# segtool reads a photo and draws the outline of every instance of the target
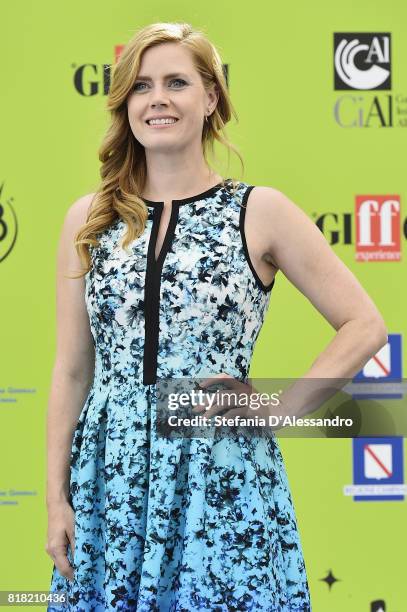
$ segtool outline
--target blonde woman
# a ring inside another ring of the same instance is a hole
[[[235,152],[223,131],[233,112],[219,54],[204,34],[185,24],[158,24],[140,29],[125,48],[114,70],[108,100],[112,121],[100,151],[102,183],[98,191],[80,198],[67,212],[58,253],[57,301],[58,343],[48,413],[48,467],[47,500],[49,518],[46,550],[54,562],[51,590],[55,595],[66,592],[68,610],[215,611],[246,610],[264,612],[311,611],[308,583],[295,514],[284,465],[276,439],[189,438],[168,440],[156,435],[157,380],[224,375],[245,387],[255,342],[263,324],[278,268],[305,294],[339,333],[310,369],[313,376],[352,376],[386,340],[384,324],[374,305],[307,216],[280,191],[220,176],[210,168],[206,156],[216,140]]]

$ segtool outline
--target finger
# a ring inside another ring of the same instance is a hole
[[[197,404],[191,408],[191,412],[195,414],[203,412],[207,407],[209,405],[207,399],[204,398],[202,402],[202,403]]]
[[[219,378],[233,378],[232,376],[226,373],[222,372],[222,373],[212,375],[211,377],[206,378],[199,382],[199,386],[203,387],[210,386],[218,381]]]
[[[216,393],[216,398],[220,400],[220,404],[216,405],[213,403],[212,406],[208,397],[204,398],[202,403],[195,405],[191,410],[194,414],[201,413],[206,410],[206,417],[209,413],[213,414],[216,406],[217,411],[225,409],[230,407],[230,403],[229,399],[224,399],[229,397],[229,392],[225,390],[217,390]],[[210,396],[214,397],[215,392]]]
[[[228,409],[235,409],[236,407],[234,404],[235,399],[234,395],[231,395],[229,390],[218,390],[216,396],[218,403],[212,405],[207,413],[208,417]]]
[[[217,414],[222,408],[215,404],[206,412],[205,417],[209,419],[213,416]]]
[[[217,407],[216,412],[214,406],[210,406],[209,398],[204,397],[202,402],[191,409],[192,413],[199,414],[206,410],[206,416],[211,416],[226,408],[230,408],[230,391],[237,390],[240,394],[249,395],[252,391],[252,386],[237,380],[232,376],[224,372],[215,375],[211,378],[203,379],[201,387],[211,386],[220,379],[224,379],[228,389],[217,389],[217,391],[212,393],[212,397],[216,392],[217,396],[217,399],[220,400],[219,408]]]
[[[213,403],[211,406],[211,402],[208,396],[208,395],[213,398],[214,394],[212,391],[210,394],[206,393],[206,395],[202,398],[202,402],[192,407],[191,410],[194,414],[198,413],[202,413],[204,411],[208,411],[211,407],[212,409]],[[219,396],[219,391],[218,393],[218,398]]]
[[[67,532],[67,536],[69,541],[69,543],[71,550],[72,555],[74,555],[75,545],[75,537],[74,530],[70,530],[72,531]]]
[[[223,411],[228,408],[228,412],[235,414],[238,409],[238,407],[230,407],[230,403],[228,402],[223,403],[223,402],[220,404],[214,404],[208,411],[205,416],[209,418]]]
[[[59,572],[65,577],[73,581],[73,569],[66,554],[61,552],[56,554],[53,558],[56,566]]]

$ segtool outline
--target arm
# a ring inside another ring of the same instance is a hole
[[[88,209],[94,194],[89,194],[77,200],[69,209],[64,220],[57,256],[56,293],[57,321],[57,344],[47,414],[47,495],[46,500],[49,516],[48,539],[45,551],[54,559],[55,564],[63,575],[72,579],[72,571],[66,555],[67,539],[73,551],[74,531],[73,511],[68,501],[69,497],[70,457],[73,433],[93,378],[94,368],[94,349],[84,297],[85,278],[73,279],[64,276],[80,271],[82,267],[74,245],[74,238],[79,227],[85,223]]]
[[[262,220],[262,232],[266,232],[265,242],[269,256],[286,277],[302,292],[336,331],[336,335],[321,354],[314,360],[302,379],[340,379],[345,384],[347,378],[352,378],[381,347],[387,343],[387,333],[384,320],[373,302],[354,275],[334,252],[321,232],[302,210],[283,193],[269,187],[258,187],[258,210]],[[306,385],[297,385],[298,395],[303,401],[297,403],[299,412],[303,412],[305,406],[311,407],[304,392]],[[308,387],[311,391],[313,385],[309,380]],[[321,394],[321,400],[327,398]]]
[[[387,341],[386,327],[382,317],[372,300],[353,274],[334,252],[321,232],[302,210],[281,192],[262,186],[260,196],[264,226],[270,228],[267,237],[267,249],[274,262],[287,278],[291,282],[302,292],[338,333],[324,351],[319,355],[305,375],[309,377],[352,377]]]
[[[57,343],[48,408],[47,423],[48,474],[47,487],[47,503],[68,498],[69,472],[69,464],[72,436],[93,378],[94,364],[94,349],[84,297],[85,282],[83,277],[79,279],[71,279],[64,276],[81,269],[81,264],[74,245],[74,237],[80,226],[86,222],[86,216],[93,194],[89,194],[76,201],[67,212],[62,229],[57,256],[56,293],[57,323]]]

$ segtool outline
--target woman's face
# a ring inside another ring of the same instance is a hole
[[[179,44],[170,42],[157,45],[146,50],[143,54],[138,75],[127,101],[129,123],[136,139],[144,146],[146,150],[160,152],[179,150],[197,143],[201,144],[203,124],[205,115],[212,112],[216,106],[217,98],[214,84],[209,92],[205,91],[201,78],[194,66],[190,52]],[[177,119],[173,124],[161,126],[149,126],[146,120],[153,117],[173,117]]]

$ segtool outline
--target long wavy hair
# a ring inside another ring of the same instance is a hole
[[[214,156],[214,143],[216,139],[227,148],[229,165],[231,150],[239,157],[243,174],[244,166],[242,157],[237,149],[228,139],[225,132],[225,125],[230,121],[232,113],[238,123],[238,118],[230,98],[221,59],[217,50],[202,31],[194,29],[187,23],[155,23],[138,30],[122,51],[119,60],[113,68],[107,102],[107,109],[111,114],[111,121],[98,152],[101,163],[100,172],[101,182],[89,208],[86,222],[75,235],[75,246],[84,270],[70,278],[78,278],[84,276],[92,267],[90,248],[100,246],[96,236],[120,218],[126,223],[127,229],[120,246],[124,249],[144,232],[149,211],[141,197],[146,181],[147,173],[145,149],[134,136],[128,120],[127,99],[132,90],[139,71],[142,55],[145,50],[159,44],[167,42],[176,42],[191,50],[194,65],[201,77],[206,91],[215,82],[218,93],[218,101],[215,109],[203,126],[202,136],[203,156],[208,166],[208,153]],[[230,183],[232,190],[236,189],[238,183],[233,178]]]

